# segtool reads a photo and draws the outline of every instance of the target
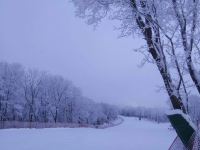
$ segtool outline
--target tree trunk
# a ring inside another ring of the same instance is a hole
[[[180,97],[179,92],[175,87],[173,83],[170,75],[169,70],[167,66],[165,55],[163,51],[162,46],[160,42],[160,37],[159,28],[155,25],[150,22],[150,21],[152,18],[150,14],[149,14],[146,16],[145,17],[140,15],[136,4],[135,0],[131,0],[131,5],[133,8],[133,10],[135,13],[136,22],[142,33],[147,43],[148,48],[150,53],[155,61],[159,71],[161,75],[164,82],[165,87],[170,98],[172,105],[174,109],[180,109],[185,113],[186,111],[184,106],[182,102],[181,95]],[[141,0],[140,3],[142,8],[146,9],[146,5],[145,1]]]

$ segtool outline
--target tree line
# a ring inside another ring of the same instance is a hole
[[[111,105],[104,103],[98,103],[88,98],[83,96],[80,89],[73,85],[71,81],[65,79],[61,76],[56,75],[52,75],[48,73],[36,70],[26,69],[21,65],[16,63],[10,64],[6,62],[0,62],[0,122],[10,121],[8,122],[17,121],[22,122],[61,123],[73,123],[83,125],[98,125],[109,122],[117,118],[118,115],[129,116],[134,117],[138,117],[140,120],[144,118],[152,121],[161,122],[167,122],[168,120],[165,114],[165,110],[161,108],[130,107],[125,107],[121,108]],[[195,123],[199,122],[200,118],[200,104],[198,96],[191,95],[189,98],[188,107],[188,112],[192,118]]]
[[[124,116],[132,117],[136,117],[140,120],[145,119],[159,123],[166,122],[168,122],[168,120],[165,113],[165,109],[159,108],[154,108],[138,107],[132,107],[128,106],[130,107],[125,107],[121,109],[120,114]]]
[[[136,117],[140,120],[142,119],[146,119],[152,121],[158,122],[159,123],[164,122],[168,122],[169,121],[166,115],[167,108],[162,108],[154,107],[156,108],[138,107],[134,107],[128,106],[120,109],[119,113],[121,114],[119,115],[130,117]],[[187,98],[189,99],[188,104],[188,113],[193,121],[198,127],[200,123],[200,100],[199,102],[200,97],[196,95],[191,95]],[[172,108],[173,106],[170,104],[172,103],[167,103],[168,106]]]
[[[0,121],[3,122],[7,121],[34,122],[42,122],[67,123],[84,124],[97,125],[105,123],[110,121],[116,119],[118,114],[117,110],[114,106],[102,103],[97,103],[92,100],[88,98],[83,96],[80,89],[74,86],[72,82],[66,79],[61,76],[56,75],[52,75],[48,73],[36,70],[25,69],[22,65],[14,63],[10,64],[6,62],[1,62],[0,65]]]

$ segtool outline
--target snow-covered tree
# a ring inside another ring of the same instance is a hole
[[[10,64],[2,62],[0,65],[0,122],[11,121],[10,125],[12,125],[12,121],[30,122],[30,125],[35,122],[49,122],[70,123],[83,124],[81,125],[91,124],[95,125],[100,124],[111,121],[117,118],[118,113],[115,107],[107,104],[102,104],[96,103],[92,100],[83,96],[80,89],[74,86],[71,81],[67,80],[62,77],[49,74],[36,70],[28,70],[24,69],[21,65],[17,64]]]
[[[86,19],[88,24],[96,25],[105,18],[108,18],[112,20],[117,20],[120,24],[119,28],[122,36],[137,35],[135,36],[141,37],[145,40],[146,44],[136,50],[145,55],[145,61],[149,61],[153,60],[153,62],[157,67],[161,75],[164,82],[165,88],[170,98],[170,100],[174,109],[181,109],[185,112],[188,107],[184,108],[183,102],[188,100],[188,88],[186,80],[189,77],[184,78],[185,74],[189,74],[191,81],[188,82],[194,84],[200,95],[200,74],[198,68],[199,68],[200,48],[200,40],[199,36],[200,32],[200,9],[199,0],[72,0],[76,8],[76,15],[84,19]]]
[[[32,122],[37,120],[38,107],[39,103],[38,98],[39,100],[39,95],[41,88],[42,81],[44,74],[36,70],[28,70],[25,74],[23,81],[24,101],[25,100],[24,116],[28,121]]]
[[[20,103],[20,99],[21,99],[20,95],[22,87],[22,78],[24,74],[23,68],[18,64],[13,64],[3,63],[4,62],[0,63],[0,104],[0,120],[11,120],[15,119],[17,111],[17,107],[19,107]]]

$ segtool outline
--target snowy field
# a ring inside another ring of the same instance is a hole
[[[130,118],[124,117],[124,122],[117,126],[109,128],[104,129],[82,128],[65,128],[43,129],[10,129],[0,130],[0,149],[3,150],[167,150],[172,142],[176,135],[174,131],[168,129],[170,124],[159,124],[147,121],[140,121],[135,118]]]

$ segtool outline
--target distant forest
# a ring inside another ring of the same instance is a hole
[[[3,122],[13,121],[28,122],[47,122],[62,123],[89,124],[96,125],[106,123],[117,118],[118,113],[116,108],[108,104],[101,103],[97,103],[88,98],[84,97],[81,93],[81,90],[75,86],[74,86],[72,82],[66,79],[61,76],[52,75],[48,73],[35,70],[26,69],[19,64],[10,64],[5,62],[1,62],[0,65],[0,121]]]
[[[73,124],[81,126],[93,126],[100,125],[111,122],[116,119],[119,115],[137,117],[140,119],[146,119],[158,122],[167,122],[168,120],[165,114],[166,109],[156,108],[134,107],[122,107],[108,104],[104,103],[98,103],[88,98],[83,96],[80,89],[75,86],[72,82],[58,75],[52,75],[46,72],[31,69],[27,69],[18,63],[14,63],[0,62],[0,128],[14,127],[16,126],[21,127],[16,123],[25,123],[21,126],[28,126],[27,123],[30,125],[36,123]],[[200,103],[198,103],[198,96],[191,96],[189,103],[189,113],[192,117],[195,122],[199,120],[200,116],[200,112],[198,108],[200,107]]]

